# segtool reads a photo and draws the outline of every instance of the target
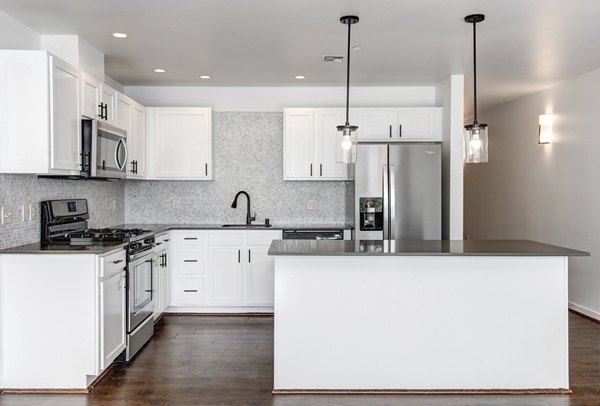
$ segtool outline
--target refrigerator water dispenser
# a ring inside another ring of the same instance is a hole
[[[379,231],[383,230],[383,199],[379,197],[359,197],[360,211],[360,230],[367,231]]]

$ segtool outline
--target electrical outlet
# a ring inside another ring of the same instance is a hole
[[[112,211],[116,211],[116,200],[114,199],[112,199]]]
[[[12,208],[11,206],[3,205],[0,210],[1,222],[4,225],[13,223],[12,222]]]
[[[317,204],[316,200],[312,199],[311,199],[307,201],[307,208],[313,210],[317,208]]]
[[[30,202],[28,205],[28,212],[27,221],[32,221],[34,218],[34,211],[33,206]]]
[[[179,199],[174,199],[170,202],[172,203],[172,208],[175,209],[179,209],[181,208],[181,204]]]

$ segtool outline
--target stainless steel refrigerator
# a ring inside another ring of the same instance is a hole
[[[408,143],[398,144],[362,143],[357,146],[357,160],[355,168],[355,238],[364,240],[391,239],[414,240],[441,240],[441,143]]]

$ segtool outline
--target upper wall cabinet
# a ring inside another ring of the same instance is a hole
[[[348,165],[336,162],[336,148],[337,126],[345,123],[345,109],[319,109],[289,108],[284,110],[284,180],[348,180]]]
[[[147,127],[149,139],[149,147],[147,165],[148,178],[153,179],[212,180],[212,151],[211,108],[147,108]]]
[[[127,139],[129,155],[127,174],[127,178],[137,178],[144,179],[146,176],[146,110],[144,106],[130,99],[131,103],[131,125],[127,135]],[[117,115],[121,117],[120,110]]]
[[[87,118],[101,120],[126,130],[128,128],[118,125],[127,120],[125,118],[119,122],[118,117],[118,92],[107,85],[102,83],[93,77],[82,72],[81,79],[81,115]]]
[[[24,173],[66,175],[78,175],[81,167],[80,82],[80,75],[77,69],[44,51],[23,51],[1,50],[0,55],[0,150],[0,173]]]
[[[424,141],[442,141],[442,110],[439,106],[429,108],[359,108],[355,109],[357,115],[358,135],[359,141],[413,142]]]

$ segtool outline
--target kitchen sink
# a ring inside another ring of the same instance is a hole
[[[271,227],[271,225],[259,224],[249,224],[251,225],[243,224],[224,224],[220,227],[227,228],[267,228]]]

